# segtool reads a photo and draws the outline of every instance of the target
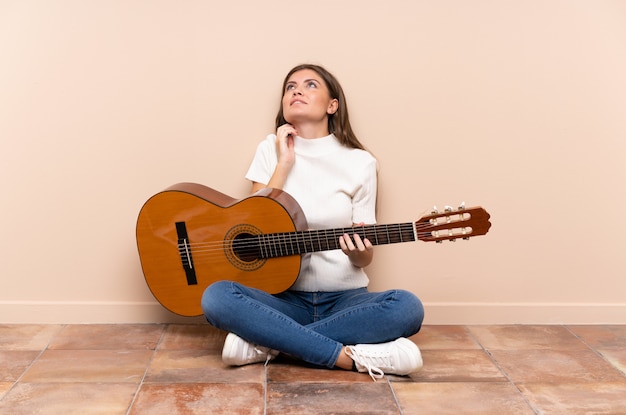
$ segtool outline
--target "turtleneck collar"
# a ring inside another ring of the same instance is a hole
[[[294,142],[295,152],[298,154],[310,156],[321,156],[332,152],[342,147],[342,146],[338,139],[332,134],[324,137],[313,139],[307,139],[297,136],[295,137]]]

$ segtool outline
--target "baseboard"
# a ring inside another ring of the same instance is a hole
[[[427,302],[424,304],[426,313],[424,324],[431,325],[470,325],[493,324],[626,324],[626,303],[493,303]],[[190,323],[204,322],[204,317],[184,317],[171,313],[156,302],[57,302],[35,301],[0,301],[0,323],[7,324],[107,324]]]
[[[12,324],[122,324],[175,323],[193,323],[205,321],[203,316],[195,317],[179,316],[169,311],[156,302],[75,302],[24,301],[14,302],[0,301],[0,323]]]
[[[464,325],[497,324],[585,324],[626,324],[626,303],[480,303],[442,302],[440,303],[425,303],[425,324],[437,325],[460,324]]]

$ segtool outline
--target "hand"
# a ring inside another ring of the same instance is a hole
[[[347,232],[339,237],[339,242],[342,252],[347,255],[354,266],[360,267],[364,267],[370,264],[373,258],[373,246],[367,238],[362,239],[356,232],[351,236]],[[361,223],[356,226],[362,226],[365,224]]]
[[[297,130],[290,124],[287,123],[280,126],[277,130],[276,135],[277,139],[276,143],[276,147],[278,162],[268,184],[254,183],[253,184],[252,192],[258,191],[259,189],[267,187],[271,188],[282,189],[292,168],[295,161],[294,138],[297,134]]]
[[[296,129],[292,125],[287,123],[282,125],[278,128],[276,133],[277,139],[277,144],[278,163],[290,168],[292,167],[295,160],[294,143],[294,138],[297,134]]]

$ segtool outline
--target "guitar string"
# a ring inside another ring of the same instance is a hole
[[[290,256],[322,251],[336,250],[340,249],[338,243],[334,248],[322,249],[306,249],[293,249],[293,244],[290,250],[285,244],[275,243],[273,249],[268,248],[263,250],[258,248],[258,244],[254,243],[251,247],[237,247],[235,256],[246,262],[252,262],[256,260]],[[217,248],[201,249],[196,249],[192,250],[192,257],[194,262],[210,261],[216,258],[222,258],[224,255],[224,249],[228,244],[220,244]],[[181,255],[183,265],[189,265],[185,255]],[[430,236],[430,232],[419,235],[425,237]],[[471,234],[465,235],[456,235],[455,237],[462,237],[471,236]],[[410,242],[408,241],[394,241],[397,242]]]
[[[342,235],[346,233],[353,234],[363,234],[367,237],[374,238],[378,235],[371,236],[374,227],[390,226],[392,225],[370,225],[372,226],[326,230],[310,230],[304,231],[282,232],[254,235],[252,234],[239,240],[235,239],[228,239],[205,242],[191,242],[187,245],[193,248],[216,248],[221,249],[225,246],[229,246],[239,241],[242,244],[248,242],[254,246],[258,245],[259,237],[264,238],[266,243],[281,243],[276,239],[288,239],[288,242],[310,242],[313,238],[315,243],[321,237],[326,240],[330,237],[337,239]],[[413,229],[412,223],[405,224],[393,225],[395,233],[399,230],[412,233]],[[387,229],[383,232],[388,234],[389,230]],[[360,233],[358,230],[364,230]]]
[[[228,246],[237,245],[237,248],[244,248],[246,243],[255,248],[261,244],[282,244],[286,243],[315,244],[319,246],[321,242],[320,238],[327,242],[323,245],[328,245],[329,238],[336,240],[342,235],[346,233],[357,234],[364,234],[366,238],[373,239],[377,238],[380,234],[380,228],[388,228],[381,232],[386,233],[389,240],[389,227],[394,232],[400,231],[413,232],[413,223],[404,223],[406,224],[384,225],[369,225],[371,226],[325,230],[315,230],[284,232],[279,232],[256,235],[252,235],[239,239],[223,240],[219,240],[204,242],[189,242],[187,246],[198,251],[215,249],[220,250]],[[422,229],[429,229],[431,225],[418,226],[417,233],[418,237],[428,236],[431,231],[423,232],[418,232]],[[469,234],[461,234],[456,233],[460,236]],[[469,228],[468,226],[462,227],[457,228]],[[379,228],[378,232],[374,229]]]
[[[254,235],[248,238],[241,240],[227,240],[211,242],[191,243],[186,245],[192,249],[192,256],[199,258],[205,258],[217,254],[222,255],[225,248],[230,246],[235,248],[236,252],[243,256],[247,255],[258,258],[260,254],[266,254],[266,257],[291,255],[328,250],[335,250],[340,248],[338,241],[339,236],[345,233],[338,231],[324,235],[324,240],[315,240],[310,238],[310,231],[304,231],[295,238],[287,238],[283,235],[277,233],[273,234],[267,234],[266,241],[261,241]],[[416,241],[415,237],[403,241],[401,237],[387,239],[386,243],[394,243]],[[431,232],[418,232],[417,239],[424,238],[431,236]],[[452,236],[459,237],[472,236],[469,232],[465,234],[455,234]],[[412,230],[412,225],[410,229],[407,225],[404,230]],[[308,239],[304,234],[309,232]],[[375,245],[381,245],[385,243],[379,243]]]

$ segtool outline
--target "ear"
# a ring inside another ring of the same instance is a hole
[[[335,114],[338,110],[338,100],[336,99],[332,99],[329,104],[327,110],[327,114],[331,115]]]

